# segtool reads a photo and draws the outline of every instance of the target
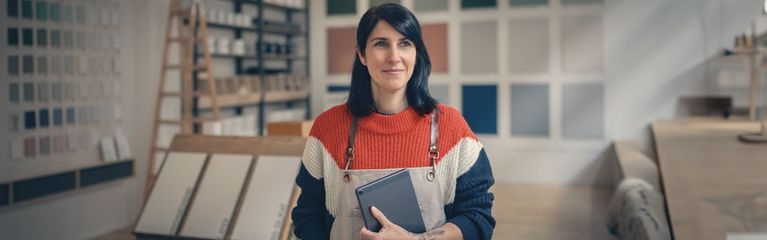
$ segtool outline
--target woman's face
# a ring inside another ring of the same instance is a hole
[[[415,44],[410,40],[406,38],[385,21],[379,21],[367,39],[364,57],[360,51],[358,51],[358,56],[362,62],[367,68],[372,80],[372,90],[373,94],[379,96],[384,93],[391,94],[400,93],[404,93],[407,83],[412,76],[416,58],[416,51]]]

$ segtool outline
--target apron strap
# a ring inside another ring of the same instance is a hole
[[[438,144],[438,109],[435,109],[431,114],[431,128],[429,154],[429,158],[431,162],[432,169],[427,175],[427,181],[433,182],[435,178],[436,174],[436,161],[439,157]]]
[[[430,145],[428,151],[428,156],[431,162],[432,170],[427,173],[427,180],[433,182],[436,175],[436,161],[439,157],[438,144],[438,110],[436,109],[430,114],[431,116]],[[354,158],[354,146],[356,138],[356,133],[358,122],[358,117],[352,115],[352,122],[350,128],[346,151],[346,159],[343,178],[345,182],[349,183],[351,180],[349,169],[350,169],[350,165]]]
[[[351,179],[351,177],[349,173],[350,164],[354,157],[354,146],[356,137],[356,133],[358,121],[358,119],[356,116],[352,116],[352,122],[349,133],[347,146],[346,153],[346,161],[344,173],[344,181],[348,183]]]

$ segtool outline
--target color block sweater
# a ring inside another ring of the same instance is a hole
[[[440,154],[436,164],[437,169],[436,180],[445,189],[444,198],[444,209],[447,222],[453,223],[459,227],[465,239],[490,239],[496,222],[491,214],[494,197],[488,190],[495,182],[488,159],[482,146],[458,111],[450,107],[439,104],[438,148]],[[304,240],[317,239],[328,239],[333,222],[339,210],[339,197],[345,163],[345,153],[352,119],[351,114],[344,105],[338,105],[319,115],[315,120],[306,144],[302,159],[302,164],[295,183],[303,190],[292,213],[296,236]],[[350,168],[354,170],[431,167],[428,156],[431,116],[418,114],[413,108],[409,108],[395,115],[372,114],[359,119],[355,144],[355,157]]]

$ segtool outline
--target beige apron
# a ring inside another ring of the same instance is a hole
[[[354,117],[352,123],[347,151],[347,157],[345,173],[349,175],[349,181],[341,181],[338,208],[338,212],[331,228],[330,239],[337,240],[357,240],[361,238],[359,234],[364,224],[364,222],[355,193],[356,188],[390,174],[401,169],[387,169],[353,170],[349,169],[353,156],[357,122],[358,118]],[[429,155],[431,159],[432,166],[409,169],[413,185],[419,205],[425,228],[428,231],[446,224],[446,217],[444,211],[445,184],[435,180],[436,159],[439,155],[437,151],[438,121],[436,111],[432,115]]]
[[[400,169],[384,169],[382,170],[351,170],[351,182],[341,182],[342,185],[340,195],[339,211],[333,223],[330,235],[330,239],[336,240],[351,239],[356,240],[360,239],[359,233],[364,224],[358,202],[355,193],[356,188],[392,173]],[[427,231],[444,225],[446,221],[446,217],[444,211],[444,187],[437,181],[431,182],[427,180],[426,175],[432,167],[423,167],[419,168],[410,168],[409,170],[419,204],[425,227]]]

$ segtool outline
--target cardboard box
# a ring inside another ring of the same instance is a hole
[[[309,120],[307,121],[301,121],[279,122],[273,122],[267,124],[267,132],[269,136],[301,136],[306,137],[308,136],[314,120]]]

